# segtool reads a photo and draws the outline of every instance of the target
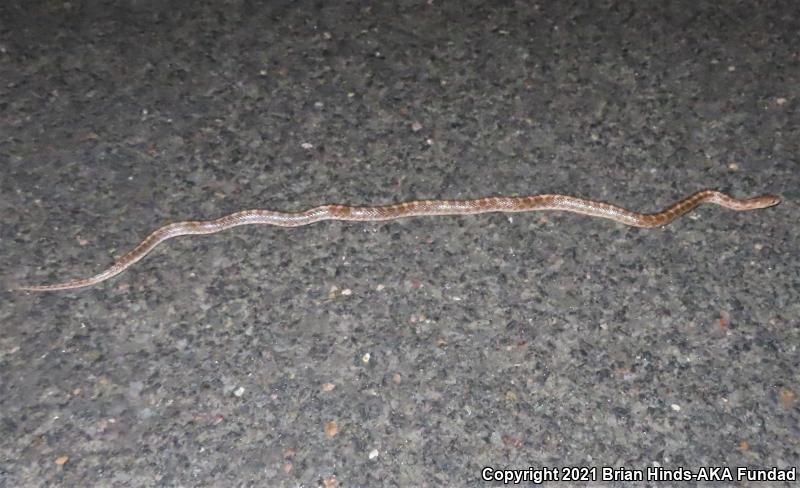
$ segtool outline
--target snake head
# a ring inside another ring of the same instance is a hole
[[[765,208],[777,205],[781,202],[781,197],[774,195],[764,195],[750,199],[749,200],[750,203],[754,205],[754,208]]]

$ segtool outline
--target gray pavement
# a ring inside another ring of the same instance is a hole
[[[229,487],[501,486],[481,479],[483,469],[583,467],[590,478],[608,467],[636,470],[716,467],[789,468],[800,465],[800,210],[800,15],[795,2],[249,2],[12,2],[0,4],[0,277],[3,287],[81,277],[98,272],[160,225],[178,220],[214,218],[244,208],[299,210],[325,203],[378,204],[417,199],[568,193],[653,212],[701,188],[718,188],[742,197],[774,192],[784,198],[780,206],[742,214],[707,205],[663,229],[643,230],[563,212],[424,218],[374,224],[330,222],[294,229],[243,227],[219,235],[171,240],[124,275],[83,291],[36,294],[0,291],[0,486]],[[629,486],[599,479],[591,486]]]

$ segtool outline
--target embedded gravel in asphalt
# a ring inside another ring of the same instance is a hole
[[[776,208],[740,213],[706,205],[663,229],[646,230],[565,213],[431,217],[381,223],[325,222],[297,229],[243,227],[213,236],[173,239],[118,278],[86,290],[43,294],[0,292],[0,486],[416,486],[499,486],[481,479],[483,468],[614,467],[632,470],[719,467],[788,468],[800,465],[800,258],[800,159],[800,15],[794,2],[451,2],[438,0],[389,2],[52,2],[11,0],[0,6],[0,270],[3,287],[83,277],[98,272],[160,225],[178,220],[214,218],[244,208],[299,210],[326,203],[365,205],[420,199],[566,193],[653,212],[701,188],[718,188],[742,197],[774,192],[784,199]]]

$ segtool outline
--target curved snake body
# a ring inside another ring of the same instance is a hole
[[[91,286],[107,280],[123,272],[142,259],[161,243],[176,236],[212,234],[243,225],[263,224],[284,227],[304,226],[325,220],[360,221],[383,221],[418,216],[453,215],[464,215],[494,212],[524,212],[546,210],[559,210],[608,219],[630,226],[648,228],[664,226],[703,203],[712,203],[736,211],[740,211],[764,208],[778,204],[781,200],[778,196],[767,195],[746,199],[737,199],[717,191],[705,190],[697,192],[657,213],[651,214],[637,213],[615,205],[559,194],[549,194],[515,197],[491,197],[469,200],[421,200],[383,206],[371,206],[363,207],[339,205],[325,205],[298,212],[284,212],[258,209],[240,211],[214,220],[178,222],[164,226],[153,232],[131,251],[121,257],[110,267],[98,274],[87,278],[53,284],[19,286],[18,290],[35,292],[73,289]]]

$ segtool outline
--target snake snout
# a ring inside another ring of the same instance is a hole
[[[775,195],[762,195],[764,196],[757,197],[752,199],[753,204],[758,205],[754,208],[765,208],[773,206],[778,204],[781,202],[781,198]]]

